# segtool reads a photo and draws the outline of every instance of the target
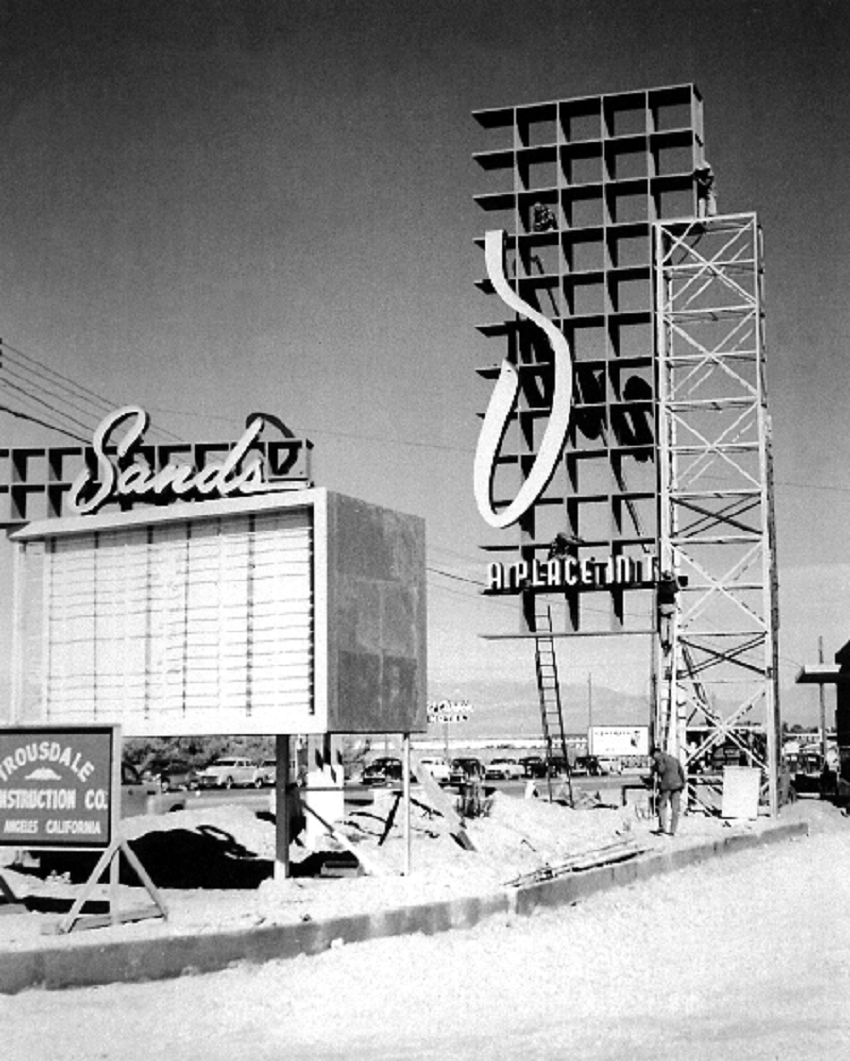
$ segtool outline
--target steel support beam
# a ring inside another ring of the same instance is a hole
[[[673,603],[660,618],[656,668],[655,740],[690,764],[712,747],[728,741],[741,747],[747,762],[764,770],[771,814],[778,811],[779,708],[777,675],[778,629],[770,423],[765,382],[762,239],[755,213],[658,222],[655,226],[655,301],[659,459],[659,554],[661,570],[673,580]],[[705,736],[688,746],[687,731],[698,727]]]

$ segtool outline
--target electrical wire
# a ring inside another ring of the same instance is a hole
[[[5,340],[0,340],[0,359],[10,352],[17,357],[22,359],[29,364],[37,367],[41,372],[57,379],[77,390],[82,395],[86,395],[96,403],[108,411],[111,405],[110,400],[73,380],[21,350],[13,346]]]
[[[76,440],[84,443],[86,440],[55,424],[50,423],[18,410],[15,410],[6,406],[0,405],[0,412],[5,412],[17,418],[32,422],[59,432],[63,433]]]
[[[3,382],[3,386],[25,396],[25,398],[42,406],[59,416],[63,417],[70,422],[85,431],[89,429],[89,425],[68,413],[55,407],[45,400],[31,393],[19,385],[7,380]]]
[[[96,419],[93,424],[84,423],[63,409],[59,408],[23,387],[0,378],[0,384],[24,394],[31,401],[37,402],[57,415],[82,427],[91,435],[103,417],[121,404],[109,399],[72,379],[5,341],[0,340],[0,373],[18,380],[68,406],[83,415],[94,415]],[[176,441],[183,441],[177,434],[151,423],[150,433],[166,436]],[[44,426],[66,431],[58,425],[35,420]],[[89,409],[80,406],[80,401],[93,408]],[[18,372],[11,370],[8,365],[13,366]]]
[[[31,379],[32,373],[26,374],[26,368],[23,373],[15,371],[9,367],[10,364],[20,368],[12,359],[3,356],[2,350],[0,348],[0,372],[13,379],[17,380],[58,401],[63,402],[82,415],[90,415],[90,410],[65,397],[61,391],[57,391],[39,382],[40,377],[36,375],[35,379]],[[104,413],[111,410],[103,409]]]

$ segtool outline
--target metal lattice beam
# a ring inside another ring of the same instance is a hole
[[[658,375],[659,489],[660,567],[678,580],[677,598],[659,638],[655,725],[656,739],[691,763],[711,748],[728,740],[744,750],[748,762],[766,771],[771,812],[776,814],[779,734],[777,674],[777,586],[775,562],[771,444],[764,366],[763,278],[761,233],[754,213],[660,222],[655,225],[656,334]],[[686,729],[699,727],[705,735],[695,746],[687,747]]]

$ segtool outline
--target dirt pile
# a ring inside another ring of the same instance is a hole
[[[208,807],[202,805],[160,817],[127,819],[125,835],[168,904],[170,918],[99,929],[111,939],[233,929],[249,924],[281,924],[377,911],[407,904],[451,899],[497,891],[519,877],[549,867],[559,868],[578,855],[612,846],[631,845],[642,851],[716,838],[733,831],[758,831],[770,820],[730,824],[713,817],[686,815],[676,840],[652,835],[653,824],[635,808],[589,804],[577,809],[541,798],[523,799],[496,793],[489,801],[486,815],[463,823],[474,850],[460,846],[448,822],[418,793],[410,815],[410,875],[404,875],[408,857],[402,808],[387,827],[395,801],[392,793],[376,793],[373,804],[349,807],[337,830],[345,843],[327,837],[313,850],[296,841],[291,848],[292,877],[274,880],[275,824],[271,812],[256,813],[237,803]],[[94,865],[93,856],[45,854],[34,864],[7,868],[2,872],[15,895],[26,904],[27,912],[0,918],[0,947],[39,945],[43,925],[69,909]],[[122,870],[122,909],[146,898],[126,865]],[[93,897],[103,906],[107,888],[100,884]],[[363,876],[350,852],[371,872]]]

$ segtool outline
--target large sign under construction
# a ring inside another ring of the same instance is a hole
[[[121,725],[126,735],[273,734],[320,734],[338,732],[412,732],[426,729],[426,626],[424,521],[319,488],[282,488],[266,478],[260,456],[244,445],[200,466],[165,464],[153,473],[147,460],[107,448],[106,437],[121,421],[138,426],[137,410],[128,408],[107,419],[95,438],[96,467],[84,466],[67,499],[76,513],[29,522],[9,536],[16,547],[11,723],[80,725],[107,721]],[[116,491],[142,503],[125,512],[114,501]],[[173,503],[150,503],[150,490]]]
[[[493,386],[475,453],[474,490],[478,511],[491,534],[485,586],[490,593],[516,592],[521,599],[521,635],[535,639],[543,724],[559,715],[555,637],[640,633],[653,639],[653,739],[696,764],[740,724],[756,722],[766,733],[764,766],[771,807],[775,810],[778,738],[776,585],[770,447],[764,365],[761,234],[754,214],[718,214],[713,171],[706,158],[701,95],[693,84],[479,110],[474,116],[492,142],[474,156],[490,183],[476,201],[487,213],[480,287],[492,312],[478,332],[502,349],[501,361],[478,369]],[[699,724],[709,727],[703,747],[686,750],[685,728]]]
[[[705,164],[701,97],[693,85],[478,111],[474,117],[499,145],[474,156],[500,188],[475,197],[488,216],[483,246],[486,277],[479,286],[496,297],[496,316],[478,330],[503,345],[502,363],[479,371],[495,382],[478,443],[474,470],[475,496],[483,520],[495,529],[515,528],[511,545],[501,537],[488,548],[515,552],[508,562],[535,570],[557,556],[580,572],[601,559],[616,569],[646,567],[658,553],[657,381],[653,327],[653,225],[660,217],[695,216],[704,208],[697,174]],[[549,604],[566,604],[567,616],[554,625],[576,632],[599,629],[650,629],[655,574],[651,579],[574,579]],[[546,586],[530,585],[523,595],[523,625],[534,633]]]

